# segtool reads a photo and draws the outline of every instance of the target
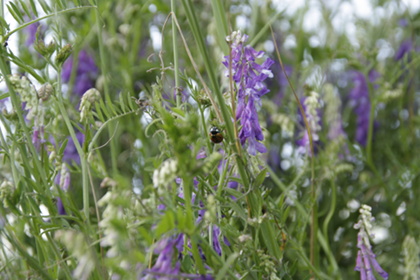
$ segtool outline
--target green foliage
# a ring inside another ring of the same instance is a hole
[[[0,95],[0,279],[160,279],[157,264],[180,270],[177,279],[194,279],[200,275],[210,275],[214,279],[356,279],[357,232],[353,227],[357,221],[359,205],[369,204],[376,219],[373,229],[377,236],[372,249],[390,278],[416,279],[418,275],[420,225],[417,218],[419,170],[419,83],[415,81],[420,65],[418,52],[420,11],[405,7],[398,1],[371,1],[372,14],[369,18],[356,14],[346,22],[340,19],[348,1],[308,3],[297,9],[270,1],[134,1],[58,0],[50,1],[16,0],[1,4]],[[237,87],[225,74],[230,72],[220,62],[231,51],[225,37],[237,29],[250,36],[250,45],[277,61],[272,67],[274,77],[267,82],[270,92],[264,96],[258,113],[268,153],[251,156],[237,138],[243,124],[234,115]],[[352,78],[356,70],[366,79],[366,112],[356,111],[362,97],[354,98],[351,92],[359,83]],[[315,153],[310,157],[308,147],[298,146],[310,127]],[[224,141],[215,144],[210,140],[209,129],[214,126],[220,129]],[[305,110],[305,120],[296,101],[300,99],[306,110],[321,114],[317,124]],[[404,41],[411,44],[404,56],[396,57]],[[362,126],[367,145],[357,141]],[[311,92],[314,104],[302,101]],[[278,64],[277,46],[285,69]],[[379,78],[368,80],[373,71],[377,71]],[[170,261],[164,263],[161,253]]]

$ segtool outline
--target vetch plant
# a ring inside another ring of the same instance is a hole
[[[420,196],[418,171],[420,87],[416,80],[420,71],[418,7],[410,1],[367,1],[363,16],[343,1],[325,4],[311,1],[292,9],[287,1],[262,1],[120,0],[108,5],[102,1],[50,1],[13,0],[0,3],[0,202],[0,279],[76,279],[264,279],[300,280],[305,279],[340,280],[359,278],[417,279],[419,274],[417,208],[416,197]],[[362,206],[356,233],[353,227],[360,205],[375,205],[378,221],[374,229],[370,207]]]
[[[257,110],[261,105],[261,97],[269,92],[265,84],[263,83],[265,79],[274,77],[269,67],[275,62],[268,57],[262,64],[258,64],[256,60],[262,58],[265,52],[261,51],[257,51],[249,45],[245,45],[248,39],[247,35],[237,30],[225,39],[231,44],[231,55],[224,57],[223,63],[227,68],[231,67],[232,74],[232,78],[236,84],[237,96],[236,119],[240,120],[241,126],[239,133],[239,138],[242,145],[246,143],[248,152],[252,155],[256,155],[256,152],[262,153],[266,153],[266,147],[261,142],[264,138],[261,127],[259,123]],[[226,71],[229,76],[229,69]]]
[[[374,280],[376,279],[374,275],[375,272],[379,274],[383,279],[388,279],[388,273],[381,267],[376,259],[376,255],[373,253],[372,248],[370,241],[373,237],[373,235],[371,231],[373,227],[372,223],[374,219],[371,213],[372,208],[367,205],[362,205],[359,211],[360,213],[360,218],[358,222],[354,226],[355,229],[359,230],[357,238],[357,246],[359,250],[357,255],[356,264],[355,270],[360,272],[360,280]]]

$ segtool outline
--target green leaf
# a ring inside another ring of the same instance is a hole
[[[262,169],[256,177],[254,183],[253,181],[252,185],[254,188],[258,188],[261,187],[264,181],[267,177],[267,169],[265,168],[263,169]]]
[[[38,0],[38,4],[41,5],[41,6],[43,10],[46,14],[50,14],[52,13],[52,9],[49,6],[45,1],[46,0]]]
[[[34,0],[30,0],[31,10],[32,8],[32,12],[36,18],[37,16],[38,18],[38,13],[36,8],[37,6],[35,5]]]
[[[228,31],[228,26],[226,18],[226,12],[224,6],[225,1],[217,0],[212,0],[211,3],[214,17],[214,21],[216,25],[216,31],[218,44],[219,46],[222,50],[222,52],[226,54],[229,53],[229,48],[227,43],[226,42],[226,36],[228,35],[229,29]]]
[[[226,275],[231,268],[236,259],[239,257],[239,254],[235,252],[236,253],[231,254],[228,258],[224,263],[223,267],[221,268],[217,274],[216,279],[217,280],[225,279]]]
[[[166,211],[162,218],[156,227],[155,233],[157,238],[158,238],[165,233],[170,231],[175,228],[175,218],[174,214],[171,210],[167,210],[169,211]]]
[[[269,252],[275,259],[280,260],[282,255],[280,249],[279,243],[277,242],[276,235],[274,232],[273,224],[269,221],[264,221],[261,225],[261,231],[260,231],[262,235],[263,241],[266,245],[267,248]]]
[[[7,7],[10,13],[19,24],[22,24],[24,21],[23,17],[20,11],[13,2],[9,2],[7,5]]]
[[[247,213],[243,210],[245,209],[236,203],[236,202],[232,202],[228,204],[236,213],[240,218],[246,222],[248,218]]]
[[[26,15],[26,16],[30,17],[32,16],[31,13],[28,8],[25,2],[21,0],[19,0],[20,5],[21,7],[24,11]]]
[[[8,93],[9,92],[2,94],[0,94],[0,100],[2,100],[7,98],[11,95]]]

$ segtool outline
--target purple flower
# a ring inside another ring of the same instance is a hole
[[[159,241],[155,250],[154,253],[158,254],[158,256],[155,263],[151,269],[147,269],[143,272],[145,276],[139,279],[143,280],[150,279],[167,280],[187,278],[190,279],[195,279],[210,280],[215,279],[210,275],[205,275],[191,274],[181,273],[180,269],[181,265],[180,260],[182,256],[182,252],[184,244],[184,234],[180,234],[164,238]]]
[[[236,118],[240,120],[241,126],[239,137],[242,145],[248,144],[248,152],[252,155],[256,155],[256,151],[262,153],[266,153],[266,148],[261,142],[264,138],[258,119],[257,107],[261,106],[261,97],[269,92],[263,81],[269,77],[274,77],[269,67],[275,62],[268,57],[262,64],[257,64],[256,59],[261,58],[264,54],[263,50],[258,52],[249,45],[243,46],[249,36],[243,35],[239,32],[234,32],[227,39],[233,43],[231,45],[232,49],[231,56],[225,56],[224,65],[229,69],[230,59],[232,64],[232,68],[233,80],[236,84],[238,91],[237,97],[238,97],[236,113]]]
[[[78,59],[77,68],[75,72],[75,78],[74,82],[73,93],[81,97],[87,90],[94,87],[96,79],[99,73],[99,71],[92,57],[83,49],[78,55]],[[64,82],[69,82],[70,80],[73,69],[73,59],[69,57],[63,65],[62,78]]]
[[[46,141],[44,137],[45,132],[44,130],[44,126],[42,125],[37,125],[33,127],[32,142],[38,151],[41,145],[42,144],[46,142]]]
[[[63,161],[70,164],[71,163],[74,161],[76,164],[80,164],[80,158],[75,145],[71,137],[68,137],[69,140],[65,149],[63,156]],[[82,132],[77,132],[76,135],[76,137],[81,146],[83,144],[85,136]]]
[[[61,198],[59,197],[57,197],[56,200],[57,200],[56,203],[57,210],[59,215],[67,215],[67,213],[65,209]]]
[[[399,24],[399,25],[403,27],[407,27],[408,25],[408,20],[405,18],[401,18],[401,20],[400,18],[398,22]]]
[[[70,174],[66,165],[66,164],[63,163],[61,167],[61,171],[55,178],[54,183],[58,185],[62,191],[67,192],[70,186]],[[62,200],[60,197],[56,197],[57,201],[56,204],[59,216],[60,215],[67,215],[66,211],[63,204]]]
[[[357,123],[356,134],[355,139],[360,145],[365,146],[367,141],[370,117],[371,104],[369,96],[369,91],[367,82],[364,74],[360,72],[355,71],[353,77],[354,86],[349,95],[351,100],[351,104],[354,108],[354,112],[356,113],[357,117]],[[373,82],[379,77],[379,73],[373,70],[369,72],[369,78],[370,82]]]
[[[26,31],[27,37],[25,42],[25,46],[28,47],[32,46],[35,42],[36,38],[36,33],[38,29],[39,26],[41,26],[40,22],[36,22],[34,23],[29,25],[25,31]],[[44,31],[42,27],[41,28],[41,32]]]
[[[359,249],[356,260],[355,270],[360,272],[360,280],[376,280],[374,275],[373,270],[377,272],[383,279],[388,279],[388,273],[381,267],[376,259],[376,255],[372,251],[371,245],[369,239],[369,238],[373,236],[370,232],[373,227],[371,223],[374,219],[371,214],[371,207],[367,205],[362,205],[359,211],[361,215],[359,221],[354,226],[355,229],[360,229],[357,238],[357,246]]]
[[[376,259],[376,255],[372,251],[372,249],[364,244],[363,238],[364,234],[359,232],[358,237],[358,244],[357,246],[359,249],[356,261],[355,271],[360,271],[360,280],[374,280],[376,279],[373,273],[372,267],[383,279],[388,279],[388,273],[381,267]]]
[[[182,233],[175,238],[173,237],[165,238],[159,241],[157,246],[154,252],[159,255],[153,267],[146,272],[149,274],[154,275],[155,279],[165,280],[174,279],[174,278],[169,276],[178,276],[180,273],[180,263],[177,259],[173,265],[173,258],[175,251],[174,249],[179,247],[177,246],[179,242],[183,242],[182,237]]]
[[[278,106],[280,106],[282,102],[284,95],[286,87],[289,85],[286,76],[281,68],[279,62],[278,64],[276,63],[278,71],[278,79],[277,79],[279,87],[279,91],[278,92],[273,98],[274,103]],[[285,71],[286,73],[289,78],[292,74],[293,70],[292,66],[288,65],[284,65]]]
[[[220,243],[220,239],[222,236],[220,229],[217,225],[213,225],[212,230],[213,247],[217,254],[221,255],[222,253],[221,245]],[[226,237],[223,238],[224,243],[228,246],[230,246],[230,242],[228,241]]]
[[[413,47],[412,41],[410,39],[402,42],[399,48],[395,54],[394,59],[395,60],[397,61],[402,59],[405,55],[411,51]]]

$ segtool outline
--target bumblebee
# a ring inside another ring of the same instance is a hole
[[[223,136],[220,129],[216,127],[211,127],[209,135],[212,142],[217,144],[222,142],[223,140]]]

